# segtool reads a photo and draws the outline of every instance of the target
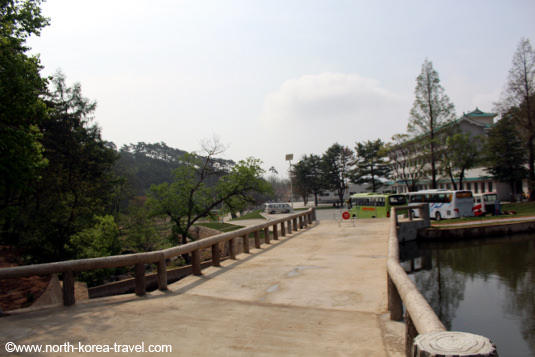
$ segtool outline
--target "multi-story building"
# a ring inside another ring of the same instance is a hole
[[[429,164],[423,156],[422,151],[419,147],[422,140],[415,139],[399,146],[390,154],[390,160],[394,168],[393,172],[392,191],[399,193],[427,189],[431,189],[431,181],[428,176]],[[438,130],[438,135],[444,134],[449,135],[447,129],[454,127],[462,133],[469,133],[474,140],[480,140],[488,135],[488,131],[494,126],[494,118],[498,115],[493,113],[486,113],[477,108],[473,111],[468,113],[464,113],[460,118]],[[507,201],[513,199],[509,184],[498,182],[486,171],[485,167],[478,167],[466,170],[463,181],[463,189],[471,190],[475,193],[496,192],[500,200]],[[438,179],[438,188],[453,189],[453,184],[450,178],[443,173]],[[524,192],[527,192],[526,187],[524,187]],[[456,179],[457,184],[460,180]],[[526,186],[525,182],[522,186]]]

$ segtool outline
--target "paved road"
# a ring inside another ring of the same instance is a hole
[[[349,224],[339,226],[336,221],[326,220],[267,245],[248,254],[241,254],[236,261],[226,260],[219,269],[214,267],[203,270],[203,277],[191,276],[169,286],[169,291],[151,293],[141,298],[130,295],[94,300],[78,305],[12,315],[0,319],[0,355],[7,355],[4,348],[5,342],[11,341],[17,344],[59,345],[68,343],[74,347],[92,345],[151,345],[171,345],[173,352],[167,355],[207,356],[402,356],[403,324],[387,320],[386,272],[385,268],[388,226],[386,219],[359,220],[357,228]],[[49,354],[56,356],[71,356],[79,354],[76,350]]]

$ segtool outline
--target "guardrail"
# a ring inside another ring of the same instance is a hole
[[[212,266],[220,266],[221,254],[219,248],[219,242],[229,242],[229,258],[236,260],[236,239],[243,239],[243,252],[248,254],[250,250],[249,241],[249,234],[253,232],[255,248],[261,248],[260,231],[264,230],[264,237],[265,243],[269,244],[270,238],[270,227],[274,241],[279,238],[278,225],[282,236],[295,230],[303,229],[316,220],[315,209],[311,209],[258,225],[249,227],[199,240],[182,245],[158,251],[105,257],[74,260],[5,268],[0,268],[0,279],[14,278],[40,275],[63,274],[63,301],[66,306],[75,304],[74,285],[74,272],[106,268],[110,268],[134,265],[135,281],[135,294],[139,296],[145,295],[145,264],[157,264],[158,290],[167,290],[167,277],[166,260],[170,258],[185,254],[191,254],[192,274],[197,275],[202,275],[200,250],[211,247]]]
[[[387,274],[388,308],[390,312],[390,320],[405,321],[405,344],[407,357],[428,356],[498,356],[495,346],[486,337],[462,332],[448,331],[437,316],[429,304],[406,273],[399,261],[399,251],[398,228],[404,223],[399,221],[397,211],[407,210],[410,206],[392,207],[391,212],[391,224],[388,245]],[[411,205],[410,210],[419,210],[419,216],[423,220],[429,220],[429,204]],[[410,215],[409,223],[415,219]]]

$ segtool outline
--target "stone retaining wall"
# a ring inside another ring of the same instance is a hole
[[[528,233],[535,232],[535,221],[531,221],[527,222],[522,222],[498,224],[494,224],[491,226],[478,226],[464,227],[438,228],[434,227],[418,230],[418,239],[427,240],[463,240],[481,238],[504,236],[522,233]]]

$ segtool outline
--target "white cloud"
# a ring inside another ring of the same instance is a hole
[[[348,128],[353,141],[365,138],[369,139],[375,137],[388,138],[398,130],[403,130],[406,125],[406,120],[408,113],[407,98],[382,87],[377,80],[362,77],[357,74],[350,74],[325,72],[317,75],[305,75],[297,79],[287,80],[277,91],[266,96],[260,122],[264,127],[279,130],[285,128],[289,130],[300,128],[319,134],[325,133],[321,126],[332,128]],[[338,140],[332,137],[332,143]]]
[[[294,160],[298,160],[305,154],[321,155],[336,142],[354,149],[355,142],[380,138],[384,141],[389,141],[394,134],[405,132],[410,108],[412,104],[412,93],[401,95],[386,88],[377,80],[363,77],[354,73],[339,73],[326,72],[318,74],[306,75],[285,81],[278,90],[266,95],[259,121],[262,135],[256,137],[256,146],[263,149],[263,156],[268,168],[272,165],[279,169],[288,165],[283,161],[286,153],[294,153]]]

